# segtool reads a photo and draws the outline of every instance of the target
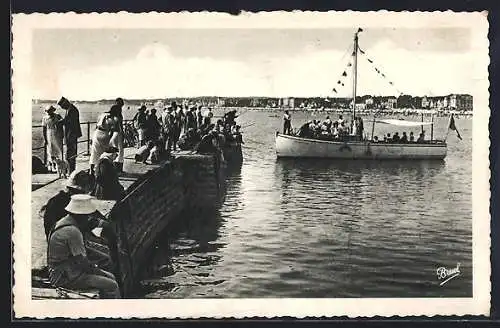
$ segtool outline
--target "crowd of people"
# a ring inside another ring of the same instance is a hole
[[[358,116],[353,120],[349,122],[340,115],[337,121],[331,120],[330,116],[326,116],[325,120],[321,122],[320,120],[310,120],[303,124],[296,131],[292,131],[291,126],[291,117],[288,111],[285,111],[284,118],[284,126],[283,133],[289,135],[295,135],[299,137],[326,140],[344,140],[349,138],[351,140],[363,140],[364,124],[362,118]]]
[[[349,122],[340,115],[336,121],[332,121],[328,115],[324,121],[316,120],[310,120],[305,123],[298,129],[293,131],[291,127],[291,114],[286,110],[283,117],[283,134],[290,135],[294,135],[299,137],[316,139],[334,141],[357,140],[363,140],[367,138],[364,135],[364,124],[363,120],[359,115]],[[425,142],[425,131],[422,131],[416,141],[413,132],[407,133],[403,131],[401,137],[397,131],[392,136],[389,132],[381,139],[377,136],[373,136],[373,142],[400,143],[421,143]]]
[[[120,298],[119,286],[115,277],[113,264],[109,256],[92,247],[88,241],[94,239],[111,247],[116,244],[116,238],[106,221],[100,218],[92,199],[120,201],[126,194],[119,180],[119,175],[123,172],[124,148],[124,122],[122,112],[124,102],[122,98],[117,98],[109,110],[99,115],[92,139],[89,163],[90,170],[76,170],[75,164],[76,152],[77,140],[81,135],[78,109],[64,97],[57,103],[68,111],[64,118],[56,112],[56,108],[51,105],[46,108],[46,115],[43,119],[44,140],[47,146],[48,158],[48,166],[54,168],[62,158],[62,143],[64,137],[68,146],[66,158],[70,165],[70,173],[65,188],[47,202],[41,209],[41,215],[48,244],[47,259],[49,280],[53,286],[71,289],[98,289],[102,298]],[[193,107],[179,106],[174,102],[158,117],[154,108],[148,111],[145,105],[140,106],[132,122],[138,137],[136,159],[158,161],[165,155],[178,148],[184,150],[191,149],[204,154],[219,152],[223,157],[222,148],[226,142],[234,141],[243,143],[240,126],[236,124],[236,110],[225,113],[223,117],[212,124],[213,114],[210,108],[206,114],[202,115],[201,106]],[[102,235],[94,232],[96,228],[102,230]]]
[[[132,123],[138,134],[137,152],[135,157],[137,161],[145,162],[149,159],[153,163],[158,161],[163,157],[178,149],[183,150],[195,150],[199,153],[209,153],[222,152],[225,142],[234,141],[243,142],[239,125],[235,124],[236,110],[225,113],[222,119],[218,119],[215,123],[211,122],[214,116],[210,107],[206,113],[202,113],[202,106],[179,105],[173,101],[168,108],[164,109],[161,115],[157,117],[155,107],[148,111],[144,105],[138,108],[138,112],[134,117]]]

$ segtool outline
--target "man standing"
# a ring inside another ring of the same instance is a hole
[[[57,287],[63,287],[71,289],[98,289],[101,298],[120,298],[120,291],[115,276],[111,273],[98,268],[97,265],[91,263],[88,259],[82,232],[87,229],[89,215],[98,212],[91,200],[91,196],[82,194],[72,195],[70,203],[64,208],[69,214],[57,222],[48,239],[48,245],[47,260],[49,268],[49,277],[51,284]]]
[[[173,146],[174,140],[175,117],[173,111],[173,107],[170,107],[166,110],[165,110],[162,116],[163,134],[164,137],[167,145],[167,151],[169,155],[171,151]]]
[[[290,135],[291,133],[291,117],[288,110],[285,110],[284,115],[284,123],[283,134],[287,134]]]
[[[77,145],[77,141],[82,135],[79,118],[79,112],[77,108],[67,99],[65,97],[61,97],[57,104],[62,108],[66,110],[66,116],[60,121],[64,127],[64,134],[66,145],[66,159],[69,165],[69,170],[70,172],[74,171],[76,167]]]

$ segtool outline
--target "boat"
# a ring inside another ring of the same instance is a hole
[[[344,159],[380,160],[389,159],[432,159],[441,160],[445,158],[447,154],[447,144],[445,140],[435,140],[433,136],[434,116],[432,115],[431,121],[424,121],[422,112],[422,121],[410,121],[399,119],[378,119],[375,115],[372,121],[371,135],[369,138],[365,135],[359,136],[344,136],[340,140],[331,138],[323,139],[306,137],[295,135],[284,134],[277,131],[275,137],[276,156],[279,158],[321,158]],[[421,127],[422,131],[424,126],[431,126],[431,138],[422,142],[416,142],[398,143],[379,141],[373,135],[375,124],[382,124],[396,126],[403,126],[407,128],[417,127]],[[359,29],[354,35],[353,68],[353,86],[352,119],[356,120],[357,65],[358,66],[357,60],[359,48],[358,41],[358,34],[364,30]]]

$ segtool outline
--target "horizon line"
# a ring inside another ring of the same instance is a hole
[[[121,97],[126,101],[147,101],[173,99],[177,99],[182,98],[186,99],[201,98],[239,98],[244,99],[248,98],[275,99],[298,98],[302,98],[309,99],[313,98],[334,99],[350,99],[354,97],[350,96],[321,96],[316,96],[181,96],[161,97],[127,98]],[[399,96],[422,97],[432,98],[445,97],[453,95],[464,95],[473,96],[468,93],[448,93],[444,95],[419,95],[403,94],[398,96],[394,95],[373,95],[369,94],[359,95],[355,98],[367,97],[367,96],[375,98],[380,97],[393,97],[398,98]],[[109,101],[115,101],[116,97],[114,98],[105,98],[88,100],[84,99],[75,99],[69,101],[80,102],[86,102]],[[32,101],[46,101],[57,102],[58,99],[37,98],[33,98]]]

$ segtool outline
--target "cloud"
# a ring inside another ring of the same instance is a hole
[[[184,97],[205,95],[234,96],[351,96],[351,75],[350,71],[343,88],[337,88],[340,93],[334,94],[332,90],[350,58],[341,52],[320,50],[310,47],[293,54],[277,56],[259,55],[246,60],[205,57],[174,57],[166,44],[155,43],[143,47],[134,58],[105,66],[65,69],[59,76],[59,83],[62,93],[73,99],[96,99],[117,97],[132,98]],[[399,48],[390,41],[384,41],[365,51],[401,92],[416,94],[445,94],[470,90],[473,71],[473,57],[469,54],[414,53]],[[397,90],[388,84],[389,80],[385,80],[376,74],[373,67],[361,54],[359,60],[359,79],[358,94],[397,94]]]

